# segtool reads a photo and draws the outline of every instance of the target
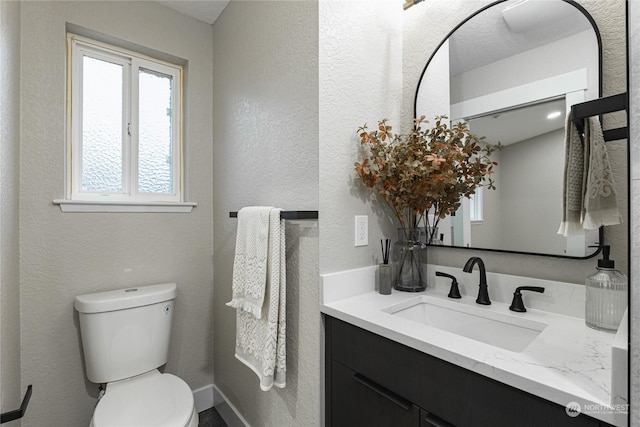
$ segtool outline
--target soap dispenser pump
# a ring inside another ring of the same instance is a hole
[[[597,272],[591,275],[586,278],[586,292],[585,321],[588,326],[595,329],[610,331],[616,331],[618,328],[627,305],[627,291],[628,281],[626,276],[615,268],[615,263],[610,258],[610,245],[602,245],[602,259],[598,260]]]

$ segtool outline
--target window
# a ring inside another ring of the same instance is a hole
[[[483,219],[483,187],[476,187],[475,194],[469,195],[470,217],[471,222],[481,222]]]
[[[90,204],[173,204],[182,202],[182,143],[181,139],[182,101],[182,67],[75,35],[68,34],[68,109],[67,201]]]

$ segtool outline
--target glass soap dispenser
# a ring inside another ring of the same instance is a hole
[[[585,319],[587,326],[598,330],[615,331],[617,330],[627,306],[627,293],[628,279],[624,274],[615,269],[614,261],[609,259],[610,251],[610,245],[604,245],[602,248],[602,259],[598,260],[597,272],[591,275],[586,278],[586,294]]]

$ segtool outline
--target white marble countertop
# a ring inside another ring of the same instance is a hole
[[[375,282],[375,267],[348,271],[346,276],[326,275],[322,277],[322,295],[321,312],[482,375],[564,406],[574,402],[579,404],[582,412],[594,418],[619,426],[626,426],[626,413],[611,406],[612,345],[616,334],[594,330],[586,326],[583,318],[536,309],[534,304],[525,298],[527,313],[510,312],[508,303],[494,300],[490,306],[480,306],[475,303],[475,295],[467,296],[461,287],[463,298],[459,300],[448,299],[441,286],[419,293],[392,291],[392,295],[381,295],[373,289]],[[397,316],[384,310],[420,295],[426,295],[452,303],[467,305],[514,318],[541,322],[548,326],[521,352],[510,351]],[[556,282],[540,281],[553,295]],[[507,276],[508,281],[518,281],[512,276]],[[541,283],[530,283],[531,279],[524,283],[539,286]],[[488,273],[490,296],[492,282]],[[436,282],[430,265],[430,276]],[[515,283],[510,287],[521,286],[523,283]],[[451,269],[437,268],[443,272]],[[463,274],[456,274],[460,281]],[[495,294],[502,292],[494,289]]]

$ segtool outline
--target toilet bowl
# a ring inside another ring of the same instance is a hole
[[[105,393],[96,405],[90,427],[197,427],[198,419],[192,391],[182,379],[169,373],[162,373],[157,369],[167,363],[176,289],[176,283],[165,283],[76,296],[74,306],[79,314],[79,319],[87,378],[93,383],[106,385]]]
[[[155,370],[148,373],[128,379],[107,384],[106,391],[96,406],[90,427],[198,427],[198,417],[194,403],[193,395],[187,384],[179,378],[170,374],[163,374]]]

